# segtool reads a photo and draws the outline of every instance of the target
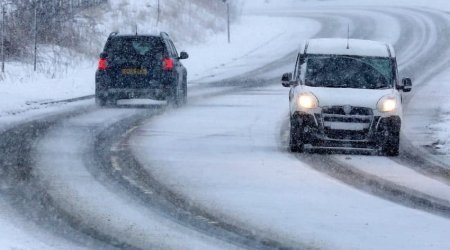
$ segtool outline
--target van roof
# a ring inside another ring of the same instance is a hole
[[[395,57],[395,53],[393,47],[389,44],[384,43],[370,40],[352,39],[330,38],[320,38],[318,39],[310,39],[301,49],[300,53],[306,52],[306,54],[313,54],[336,55],[351,55],[362,56],[385,57]],[[347,44],[349,45],[347,48]]]

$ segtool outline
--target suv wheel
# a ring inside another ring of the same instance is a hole
[[[183,96],[182,103],[183,105],[187,103],[187,82],[188,81],[184,80],[183,85]]]
[[[302,136],[303,132],[303,126],[298,123],[298,121],[297,121],[292,118],[290,120],[291,127],[290,125],[290,138],[289,143],[290,151],[293,152],[303,152],[304,150],[303,140]]]
[[[181,102],[180,97],[180,93],[179,89],[177,85],[175,85],[171,90],[168,96],[167,95],[167,100],[168,104],[173,106],[176,107],[180,106]]]
[[[95,102],[97,105],[102,107],[106,105],[107,101],[105,98],[98,96],[95,97]]]

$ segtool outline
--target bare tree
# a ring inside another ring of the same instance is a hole
[[[76,44],[76,40],[80,39],[77,35],[74,19],[77,12],[90,7],[102,4],[107,2],[107,0],[13,0],[9,6],[5,14],[4,30],[5,44],[5,53],[9,56],[14,56],[19,57],[28,52],[31,44],[33,41],[32,34],[34,34],[35,12],[35,7],[36,9],[37,36],[39,43],[60,45],[65,47]]]

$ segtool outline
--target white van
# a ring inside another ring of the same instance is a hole
[[[399,152],[400,131],[402,119],[402,100],[400,91],[407,92],[411,91],[411,79],[405,78],[399,81],[395,52],[391,45],[374,41],[351,39],[311,39],[301,46],[293,73],[284,73],[282,80],[282,85],[291,88],[289,93],[290,107],[290,148],[292,152],[300,152],[306,149],[345,149],[376,150],[390,156],[396,156]]]

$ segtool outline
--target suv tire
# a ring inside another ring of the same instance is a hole
[[[180,97],[181,96],[180,93],[179,89],[177,85],[176,85],[172,87],[169,94],[168,95],[166,99],[168,104],[172,106],[176,107],[180,106],[181,102]]]
[[[186,78],[183,82],[183,96],[182,103],[183,105],[187,104],[187,83]]]
[[[102,107],[106,105],[107,101],[106,99],[98,96],[95,97],[95,102],[98,106]]]

